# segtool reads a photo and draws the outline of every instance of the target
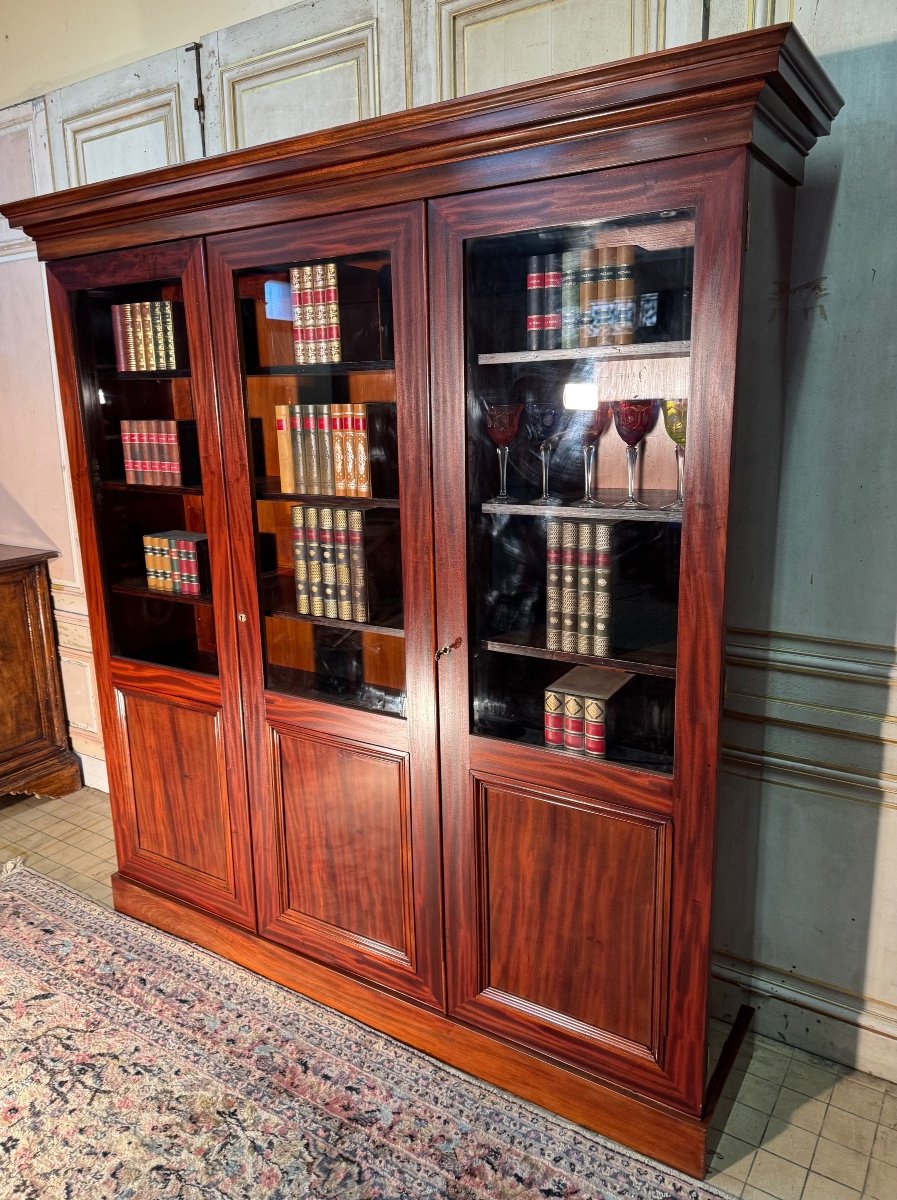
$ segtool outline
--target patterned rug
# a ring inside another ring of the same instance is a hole
[[[12,864],[0,878],[0,1197],[21,1200],[105,1200],[109,1198],[204,1200],[217,1197],[364,1200],[587,1200],[709,1200],[724,1194],[636,1156],[569,1123],[467,1076],[200,949],[103,908],[60,884]]]

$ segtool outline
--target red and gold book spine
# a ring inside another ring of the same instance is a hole
[[[147,421],[140,419],[132,422],[132,431],[133,435],[132,444],[133,463],[135,474],[135,483],[143,485],[148,484],[150,480],[151,466],[147,457],[148,446],[147,439]]]
[[[345,466],[345,495],[354,497],[357,493],[356,461],[355,446],[355,438],[352,423],[352,405],[347,404],[343,406],[342,427],[344,434],[344,441],[343,445]]]
[[[526,350],[540,350],[543,345],[544,315],[544,268],[542,256],[534,255],[527,258],[526,293],[527,305]]]
[[[172,593],[178,595],[183,594],[183,586],[181,552],[179,546],[179,541],[175,536],[169,539],[168,549],[170,565],[170,571],[171,589]]]
[[[578,542],[577,522],[564,521],[562,525],[561,562],[561,648],[564,652],[577,653],[578,572],[577,554]]]
[[[129,304],[124,304],[119,307],[121,315],[124,339],[125,357],[125,364],[124,370],[132,372],[138,370],[133,311],[133,306]]]
[[[574,693],[566,693],[564,699],[563,738],[565,750],[581,753],[584,749],[584,701],[582,696]]]
[[[594,575],[594,598],[593,607],[594,617],[592,654],[599,657],[611,657],[610,630],[611,604],[611,524],[604,522],[596,522],[595,528]]]
[[[326,275],[324,263],[313,264],[314,339],[316,362],[321,363],[329,363],[329,342],[327,336],[328,315],[325,297],[326,293]]]
[[[314,296],[314,282],[313,269],[311,265],[302,265],[301,270],[302,328],[302,339],[305,345],[305,363],[314,364],[321,361],[317,356],[317,350],[315,341]]]
[[[155,371],[157,367],[152,322],[151,305],[150,301],[141,301],[138,306],[140,317],[144,350],[145,364],[144,370]]]
[[[161,430],[162,423],[159,419],[148,420],[148,456],[150,463],[150,484],[158,486],[167,482],[164,471],[163,462],[164,449]]]
[[[354,454],[355,486],[355,495],[359,497],[371,497],[371,487],[369,467],[368,439],[366,406],[362,404],[352,404],[352,435]]]
[[[561,348],[562,315],[562,256],[554,253],[544,256],[543,286],[544,290],[544,308],[542,349],[552,350]]]
[[[617,246],[615,280],[615,305],[613,335],[613,343],[619,345],[632,343],[634,339],[635,325],[635,281],[634,277],[635,245]]]
[[[340,321],[338,293],[337,270],[335,262],[327,262],[325,266],[325,302],[327,309],[326,339],[329,363],[337,363],[341,361],[341,344]]]
[[[597,345],[612,345],[613,339],[616,306],[615,299],[616,247],[600,247],[597,252],[598,267],[597,272],[596,295],[592,316],[592,329]]]
[[[331,405],[331,428],[334,486],[334,495],[347,496],[346,479],[345,443],[347,431],[343,423],[349,406],[341,403]]]
[[[111,305],[111,312],[114,348],[116,367],[117,371],[124,372],[128,370],[127,361],[127,350],[122,309],[122,305]]]
[[[306,546],[304,509],[302,505],[291,506],[291,538],[294,567],[294,575],[297,612],[302,615],[311,615],[310,600],[308,564]]]
[[[544,740],[546,745],[563,748],[564,742],[564,694],[552,688],[546,688],[544,694]]]
[[[289,273],[291,300],[294,361],[301,366],[307,362],[306,343],[303,337],[302,267],[291,267]]]
[[[593,522],[584,519],[579,525],[577,555],[577,653],[591,656],[593,645],[594,599],[595,526]]]
[[[365,623],[369,620],[367,585],[366,560],[364,542],[364,515],[362,510],[350,509],[348,513],[348,527],[352,614],[352,619],[356,622]]]
[[[316,419],[316,430],[320,487],[321,493],[327,495],[334,495],[334,472],[331,405],[327,404],[320,404],[315,406]]]
[[[336,559],[334,536],[334,513],[331,507],[321,507],[319,517],[319,536],[321,555],[321,564],[324,617],[331,619],[338,619]]]
[[[182,467],[177,420],[165,421],[166,435],[168,481],[171,486],[180,486],[182,482]]]
[[[348,509],[338,508],[334,510],[334,537],[336,572],[337,602],[337,613],[339,620],[352,621],[352,602],[351,569],[348,523]]]
[[[555,519],[549,519],[547,527],[546,599],[546,647],[551,650],[562,650],[561,614],[562,594],[561,580],[562,552],[561,548],[562,532],[562,523]]]
[[[134,460],[134,441],[132,429],[133,422],[129,420],[120,421],[124,470],[126,483],[133,484],[137,482]]]
[[[605,705],[603,701],[592,697],[585,697],[583,703],[583,733],[585,753],[593,757],[604,758],[606,753],[605,732]]]
[[[194,596],[199,594],[199,585],[196,553],[194,544],[186,538],[175,537],[173,540],[178,556],[181,594]]]
[[[581,348],[598,345],[598,338],[594,320],[593,306],[599,301],[598,287],[599,251],[592,249],[584,249],[580,251],[579,292],[580,316],[580,331],[579,344]]]
[[[296,493],[293,453],[292,435],[290,423],[290,405],[275,405],[274,411],[280,482],[280,492],[288,494]]]

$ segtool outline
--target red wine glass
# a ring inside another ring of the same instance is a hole
[[[499,494],[493,498],[493,503],[509,503],[506,483],[508,447],[517,435],[521,414],[525,405],[521,403],[497,403],[487,405],[487,433],[496,447],[499,461],[500,483]]]
[[[653,425],[657,415],[659,404],[656,399],[618,401],[613,404],[613,417],[618,434],[626,444],[628,485],[628,498],[616,507],[635,508],[649,507],[635,498],[635,475],[638,459],[638,447]]]

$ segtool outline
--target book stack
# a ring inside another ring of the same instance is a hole
[[[364,515],[362,510],[304,505],[291,506],[291,527],[297,612],[302,615],[365,623],[369,620],[367,569],[364,541]]]
[[[125,477],[126,483],[160,486],[182,486],[182,440],[195,441],[195,422],[179,422],[172,420],[121,420],[120,425],[123,450]]]
[[[611,697],[633,678],[633,674],[607,669],[576,666],[544,691],[544,743],[554,748],[595,758],[606,758],[606,714],[607,704]]]
[[[183,530],[172,530],[161,533],[145,535],[143,541],[148,589],[168,594],[188,596],[198,596],[208,589],[207,535]]]
[[[336,264],[329,262],[290,267],[290,283],[295,363],[302,365],[339,363],[341,359],[340,319]]]
[[[175,336],[173,302],[166,300],[111,305],[111,309],[116,366],[118,372],[146,372],[176,369],[181,366]]]
[[[546,645],[547,649],[600,657],[610,657],[609,623],[610,619],[610,523],[592,520],[568,520],[550,519],[547,528],[546,583]]]
[[[311,404],[277,405],[275,411],[278,457],[282,492],[289,494],[371,497],[367,410],[365,404]]]
[[[527,261],[527,350],[559,349],[562,344],[562,298],[563,282],[562,257],[559,253],[537,256],[530,256]]]
[[[580,251],[579,294],[579,340],[571,345],[594,346],[630,344],[634,339],[636,314],[635,281],[634,277],[635,245],[616,246]]]

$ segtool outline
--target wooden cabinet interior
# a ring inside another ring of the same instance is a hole
[[[220,952],[402,1039],[698,1176],[719,1075],[707,1088],[707,998],[731,451],[756,456],[763,429],[740,415],[755,402],[771,415],[780,403],[781,338],[757,300],[787,279],[794,192],[815,139],[826,133],[842,102],[792,26],[777,26],[9,206],[46,261],[97,656],[120,865],[114,884],[117,907]],[[179,332],[169,355],[152,318],[168,305]],[[146,341],[142,366],[128,357],[127,323]],[[133,423],[149,462],[146,475],[134,476]]]

